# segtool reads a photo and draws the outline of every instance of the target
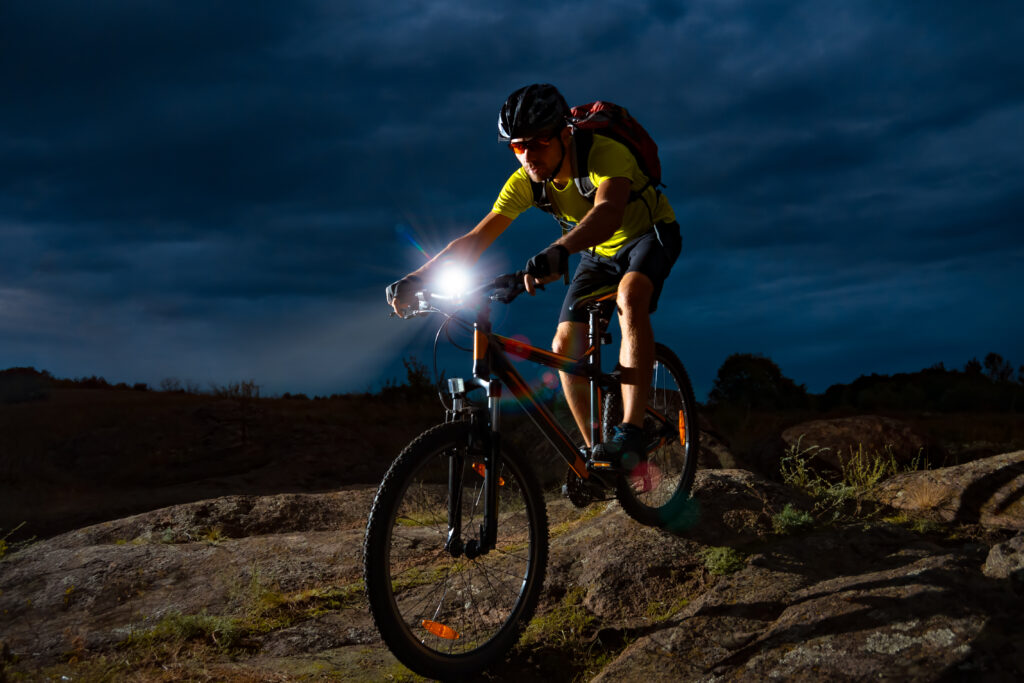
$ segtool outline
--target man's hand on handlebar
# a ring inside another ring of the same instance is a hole
[[[535,277],[527,273],[523,278],[523,282],[526,290],[531,296],[535,295],[537,290],[543,289],[543,286],[547,284],[555,281],[561,278],[561,275],[552,275],[542,278]]]
[[[393,283],[386,288],[387,303],[392,307],[395,314],[402,317],[407,317],[410,309],[416,308],[419,304],[415,293],[422,288],[422,281],[418,276],[409,275]]]
[[[569,253],[565,247],[559,244],[552,244],[529,260],[525,268],[524,285],[527,291],[531,296],[535,294],[536,290],[544,285],[559,279],[567,270]]]

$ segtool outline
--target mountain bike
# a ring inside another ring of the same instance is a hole
[[[502,444],[500,400],[506,387],[568,465],[563,492],[578,508],[613,494],[627,514],[642,524],[674,529],[691,523],[690,490],[695,473],[698,449],[696,403],[686,371],[672,350],[657,343],[644,428],[648,443],[647,454],[631,472],[601,470],[588,465],[589,449],[578,446],[512,364],[509,355],[588,379],[590,386],[590,444],[596,444],[621,420],[622,406],[619,373],[601,370],[601,346],[611,341],[607,328],[614,308],[615,288],[608,288],[573,303],[587,312],[589,349],[578,358],[563,356],[491,331],[492,302],[509,303],[523,291],[523,272],[500,276],[459,297],[447,297],[427,290],[417,293],[419,305],[408,317],[438,312],[468,328],[467,312],[472,315],[472,376],[447,380],[448,420],[428,430],[411,442],[391,465],[378,489],[369,516],[364,544],[364,580],[371,613],[385,643],[400,661],[418,674],[439,679],[458,679],[477,673],[500,660],[515,644],[538,605],[547,564],[548,534],[544,494],[535,474],[522,457]]]

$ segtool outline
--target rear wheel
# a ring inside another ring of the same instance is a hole
[[[364,548],[364,578],[372,615],[386,644],[402,663],[423,676],[444,679],[468,677],[499,661],[514,644],[536,608],[542,587],[547,558],[547,519],[541,490],[534,477],[511,454],[502,454],[497,472],[497,536],[495,549],[471,559],[472,552],[448,549],[450,481],[456,484],[462,539],[467,545],[479,538],[484,506],[484,459],[470,446],[470,424],[461,422],[436,426],[419,437],[395,460],[378,489],[369,517]]]
[[[660,344],[655,344],[655,357],[644,425],[648,446],[647,459],[630,474],[618,478],[616,496],[627,515],[644,524],[675,530],[688,529],[695,521],[695,506],[689,495],[695,474],[699,448],[696,403],[690,381],[682,364],[671,350]],[[612,427],[621,422],[623,412],[620,392],[612,390],[606,393],[603,425],[605,438],[609,438]]]

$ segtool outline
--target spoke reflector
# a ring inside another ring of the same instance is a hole
[[[684,411],[680,410],[678,414],[679,429],[680,443],[685,446],[686,442],[686,427],[684,415]]]
[[[472,466],[473,470],[482,477],[485,477],[486,469],[484,463],[474,463]],[[498,481],[498,485],[503,487],[505,483],[503,478],[499,476]]]
[[[440,623],[428,620],[423,620],[422,625],[427,631],[434,635],[447,640],[456,640],[461,636],[453,629]]]

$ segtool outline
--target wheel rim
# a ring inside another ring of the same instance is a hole
[[[649,412],[645,418],[644,429],[648,439],[649,448],[646,461],[628,476],[634,496],[639,503],[651,509],[658,509],[666,505],[675,495],[684,472],[691,439],[691,431],[696,427],[690,424],[691,417],[685,409],[685,395],[679,379],[675,377],[667,365],[655,360],[651,380],[651,386],[648,398],[648,408],[666,420],[655,419]]]
[[[444,549],[447,533],[448,505],[448,467],[453,455],[462,455],[462,525],[464,541],[477,537],[483,514],[483,465],[462,449],[447,448],[431,454],[409,478],[389,527],[386,567],[388,571],[392,608],[407,637],[429,653],[450,657],[467,656],[482,649],[517,622],[516,612],[522,607],[525,587],[533,570],[535,544],[525,490],[515,470],[503,462],[500,470],[498,546],[487,554],[471,560],[464,556],[454,557]]]

